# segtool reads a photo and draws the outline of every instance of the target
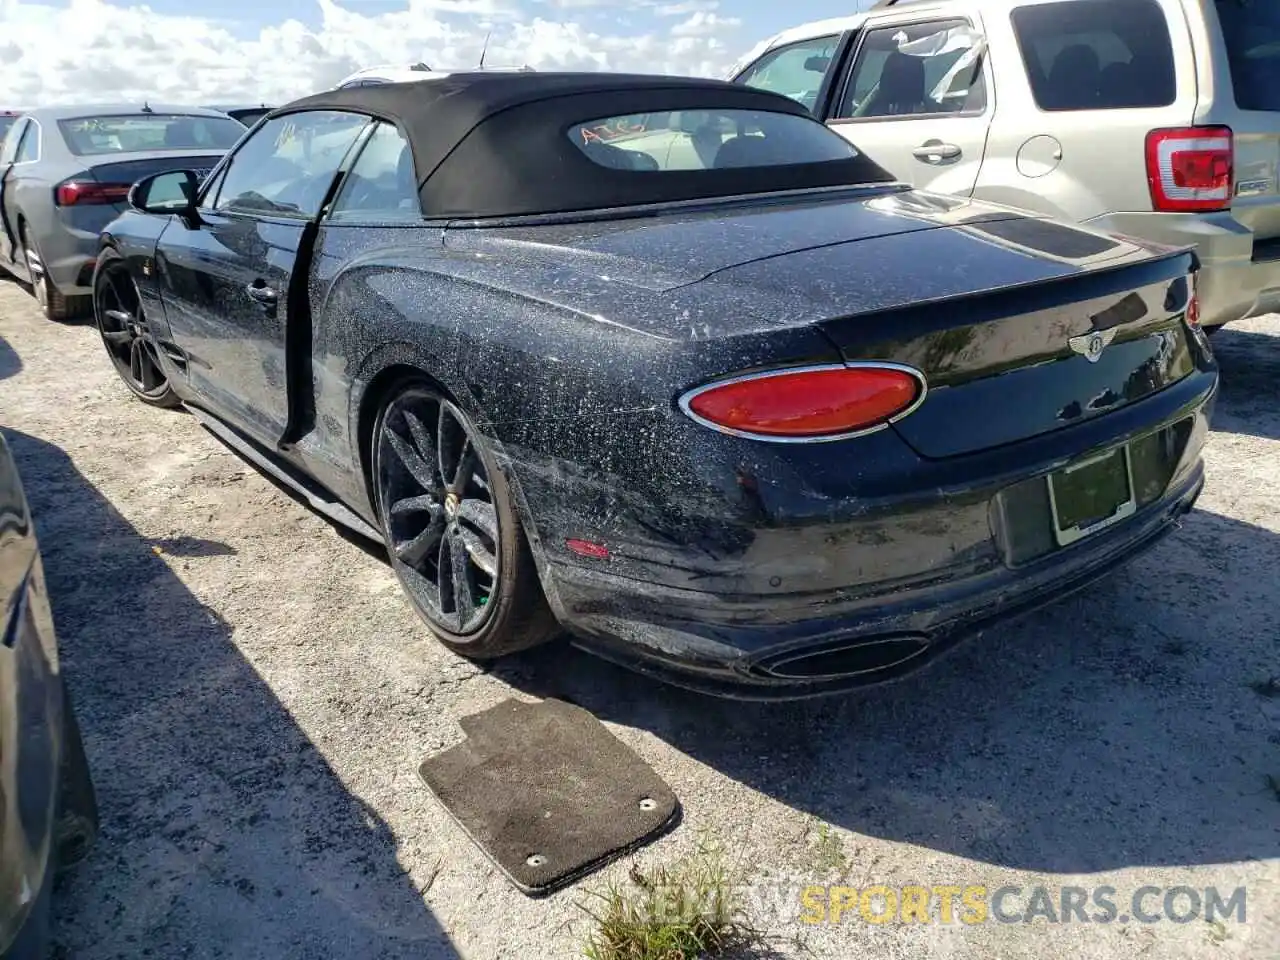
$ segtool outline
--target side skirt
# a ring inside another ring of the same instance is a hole
[[[282,462],[204,409],[185,403],[186,408],[198,422],[218,438],[259,469],[303,497],[314,510],[351,531],[379,544],[383,543],[383,535],[322,487],[304,476],[296,469]]]

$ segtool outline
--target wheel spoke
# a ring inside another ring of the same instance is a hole
[[[118,270],[110,270],[107,274],[107,281],[116,300],[118,306],[126,309],[132,306],[134,298],[126,291],[122,289],[118,282],[117,276]]]
[[[459,425],[446,405],[442,403],[439,410],[437,426],[437,446],[440,472],[446,483],[453,483],[458,471],[459,459],[467,440],[465,433],[459,429]],[[458,445],[458,435],[462,433],[462,444]]]
[[[386,432],[390,445],[404,466],[423,489],[434,490],[437,485],[431,468],[427,461],[402,437],[389,427]],[[406,414],[406,422],[410,416]]]
[[[498,523],[496,509],[492,503],[476,499],[466,499],[461,501],[458,512],[458,518],[485,536],[492,542],[496,542],[498,535]]]
[[[475,607],[472,570],[465,545],[457,532],[453,531],[448,535],[454,604],[460,627],[464,626],[470,619]]]
[[[105,331],[103,334],[105,340],[112,345],[117,347],[127,345],[134,339],[132,334],[126,330],[120,331]]]
[[[461,496],[466,491],[479,463],[478,456],[469,437],[464,438],[462,449],[456,469],[452,476],[453,489]]]
[[[126,331],[133,318],[131,314],[124,310],[117,309],[113,310],[104,310],[104,316],[111,319],[118,324],[122,331]]]
[[[418,567],[429,552],[438,546],[445,528],[442,512],[436,512],[432,517],[425,529],[409,540],[396,543],[395,548],[396,555],[401,562],[412,567]]]
[[[391,516],[397,517],[417,512],[433,512],[439,509],[440,505],[436,496],[430,493],[404,498],[393,503],[389,511]]]
[[[497,577],[497,563],[496,556],[490,551],[483,538],[470,529],[460,528],[458,534],[467,554],[474,563],[490,577]]]
[[[130,351],[130,372],[135,383],[140,383],[142,379],[142,345],[140,340],[134,339],[131,344]]]
[[[405,410],[404,418],[418,452],[423,460],[429,465],[435,458],[435,451],[429,435],[421,420],[411,411]]]

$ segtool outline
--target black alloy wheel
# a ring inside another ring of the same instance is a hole
[[[505,476],[497,466],[486,443],[467,416],[454,403],[424,383],[412,383],[394,392],[378,419],[373,442],[373,472],[378,509],[392,565],[414,607],[445,646],[472,659],[490,659],[546,642],[557,628],[544,599]]]
[[[105,251],[94,280],[94,314],[105,346],[118,374],[128,388],[143,402],[160,407],[177,407],[180,403],[160,365],[157,349],[150,332],[137,288],[118,255],[107,257]]]

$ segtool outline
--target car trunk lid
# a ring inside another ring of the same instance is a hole
[[[1195,366],[1185,319],[1192,255],[1177,250],[1157,255],[1127,242],[1050,221],[1027,218],[937,229],[902,237],[884,237],[790,254],[726,270],[712,281],[747,286],[768,297],[787,293],[821,304],[829,318],[816,321],[846,359],[902,362],[923,371],[930,387],[924,403],[894,427],[922,457],[945,458],[1001,446],[1101,416],[1162,390],[1191,373]],[[867,279],[851,282],[853,264],[862,264]]]

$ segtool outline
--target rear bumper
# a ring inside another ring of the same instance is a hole
[[[1190,214],[1140,212],[1108,214],[1085,222],[1092,227],[1174,247],[1195,246],[1202,265],[1199,287],[1202,325],[1215,326],[1257,315],[1280,310],[1280,244],[1273,249],[1260,245],[1256,250],[1253,232],[1233,218],[1230,213]]]
[[[1190,399],[1176,387],[1134,406],[1165,412],[1116,434],[1115,442],[1177,429],[1180,439],[1166,483],[1131,518],[1069,547],[1016,554],[1020,548],[1001,536],[1001,514],[1009,491],[1043,484],[1044,474],[1060,467],[1063,450],[1074,456],[1089,448],[1072,429],[1025,444],[1026,457],[1015,473],[974,479],[965,490],[938,490],[933,504],[905,503],[874,525],[813,525],[758,532],[757,544],[768,534],[768,556],[791,555],[794,563],[844,571],[848,586],[772,594],[696,589],[697,577],[682,586],[620,574],[615,563],[552,558],[544,564],[544,580],[553,609],[582,646],[606,658],[683,687],[735,699],[784,700],[833,694],[897,679],[932,662],[963,639],[1076,592],[1158,543],[1195,504],[1204,483],[1202,450],[1217,378],[1194,377],[1202,391]],[[823,654],[825,669],[801,679],[794,663]],[[893,580],[870,581],[866,572],[893,568]]]

